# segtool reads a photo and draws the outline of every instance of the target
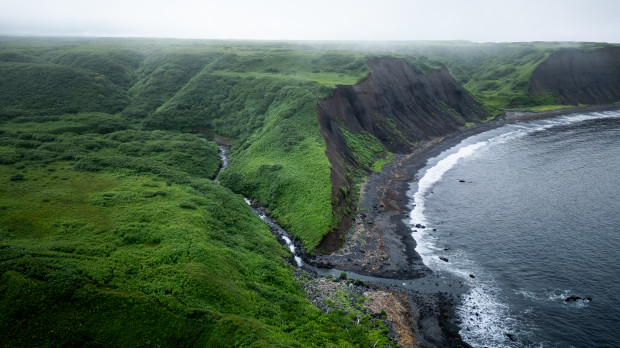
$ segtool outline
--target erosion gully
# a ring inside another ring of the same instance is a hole
[[[309,263],[311,256],[304,252],[300,243],[295,241],[294,237],[269,216],[264,207],[260,206],[257,202],[244,197],[245,202],[251,206],[253,212],[265,222],[281,244],[289,248],[296,266],[307,271],[313,272],[322,276],[328,276],[341,277],[342,273],[346,274],[347,279],[355,279],[369,283],[376,283],[383,284],[390,288],[397,288],[413,290],[420,293],[429,293],[446,292],[454,294],[459,294],[465,292],[466,288],[462,281],[448,274],[434,273],[423,277],[412,279],[395,279],[372,276],[352,272],[345,269],[327,268],[317,267]],[[219,183],[219,175],[229,164],[229,154],[230,147],[222,144],[218,144],[222,164],[216,176],[215,181]]]

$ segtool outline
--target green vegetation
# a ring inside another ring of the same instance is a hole
[[[477,44],[466,42],[457,42],[451,45],[440,45],[432,43],[419,47],[420,53],[445,64],[453,75],[469,92],[492,112],[498,112],[508,107],[524,107],[545,104],[551,104],[555,102],[553,96],[533,97],[528,92],[531,74],[537,66],[548,58],[553,51],[559,49],[560,45],[549,43],[517,43],[495,44]]]
[[[506,43],[498,44],[492,43],[476,44],[468,42],[456,42],[450,45],[438,43],[431,43],[407,49],[408,52],[415,51],[432,59],[440,61],[446,65],[457,81],[461,83],[469,92],[492,112],[497,113],[507,108],[524,108],[542,105],[549,105],[557,103],[554,96],[550,94],[535,96],[529,95],[530,79],[533,71],[554,52],[562,49],[573,48],[588,50],[604,47],[610,45],[595,43],[562,43],[544,42],[522,43]]]
[[[172,97],[143,120],[147,128],[203,128],[236,140],[231,152],[231,164],[220,176],[221,182],[236,192],[257,200],[270,209],[272,215],[311,251],[318,245],[324,235],[335,226],[340,218],[331,213],[331,190],[329,163],[325,155],[325,143],[320,133],[315,114],[317,99],[328,95],[337,84],[357,83],[369,73],[363,56],[332,52],[293,50],[289,47],[268,52],[251,50],[225,54],[208,64]]]
[[[539,112],[544,111],[549,111],[562,109],[576,107],[575,105],[540,105],[542,106],[538,106],[527,108],[526,107],[527,110]],[[580,104],[577,106],[584,106],[586,105]]]
[[[385,164],[390,163],[393,158],[393,153],[389,152],[385,146],[374,136],[366,132],[358,134],[354,134],[341,127],[341,131],[345,137],[347,142],[347,147],[352,150],[355,160],[361,168],[368,168],[375,172],[380,172]],[[356,174],[362,177],[364,176],[363,169],[361,172],[357,170]]]
[[[331,184],[329,178],[329,163],[325,155],[325,142],[320,134],[315,112],[317,99],[329,96],[337,84],[353,84],[364,79],[368,73],[365,55],[348,52],[316,50],[304,45],[280,43],[138,40],[97,40],[93,41],[17,40],[6,39],[1,43],[0,70],[4,69],[0,79],[0,117],[6,120],[30,121],[34,117],[102,112],[134,128],[149,130],[199,130],[233,139],[234,145],[230,152],[231,164],[221,177],[221,182],[235,191],[257,200],[270,209],[272,215],[310,250],[314,249],[324,235],[336,225],[341,217],[331,213]],[[120,158],[110,159],[89,158],[82,161],[79,166],[122,165]]]
[[[558,104],[554,96],[550,94],[538,96],[529,95],[531,73],[554,52],[563,49],[593,50],[617,45],[598,43],[560,42],[476,43],[465,41],[428,41],[426,42],[396,42],[374,43],[370,49],[362,44],[346,43],[323,44],[319,47],[327,49],[372,50],[374,54],[396,54],[405,58],[423,72],[445,65],[456,80],[490,111],[496,114],[507,108],[524,108],[536,106]]]
[[[199,135],[160,130],[134,130],[117,116],[100,113],[82,113],[70,115],[17,118],[0,124],[0,304],[0,333],[6,346],[104,345],[121,346],[344,346],[367,345],[370,340],[390,343],[383,331],[377,332],[375,322],[358,323],[338,312],[325,314],[309,303],[283,257],[289,255],[240,196],[212,181],[220,165],[217,146]]]
[[[259,200],[311,250],[338,219],[331,211],[329,164],[314,112],[317,98],[328,96],[335,84],[359,82],[369,74],[363,55],[319,51],[282,44],[131,40],[0,40],[0,310],[0,333],[6,346],[98,345],[129,346],[367,346],[379,340],[379,347],[391,343],[384,331],[376,331],[376,321],[359,323],[339,312],[325,314],[308,302],[285,257],[290,256],[240,196],[212,181],[221,166],[217,145],[191,130],[232,138],[231,163],[220,179],[228,188]]]

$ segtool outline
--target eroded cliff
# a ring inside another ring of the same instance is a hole
[[[353,188],[351,173],[354,169],[370,170],[357,162],[347,143],[343,130],[356,134],[366,133],[375,137],[391,151],[401,153],[411,151],[420,140],[448,134],[471,122],[478,122],[487,118],[491,115],[465,91],[453,78],[445,67],[424,71],[410,65],[405,59],[395,58],[380,58],[368,62],[372,72],[367,79],[360,83],[352,86],[339,86],[330,98],[320,101],[316,111],[322,134],[325,138],[328,158],[331,164],[332,200],[332,207],[335,214],[342,216],[338,227],[326,236],[319,247],[322,251],[331,252],[339,248],[342,240],[341,236],[350,228],[353,217],[350,209],[351,202],[357,201],[349,195],[358,195]]]
[[[620,47],[606,47],[593,50],[568,49],[555,52],[544,62],[539,65],[532,74],[529,92],[534,96],[546,93],[552,93],[559,104],[602,104],[620,101],[620,51]]]

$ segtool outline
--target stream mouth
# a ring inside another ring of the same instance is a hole
[[[290,233],[282,227],[266,213],[265,208],[261,206],[256,202],[244,197],[245,202],[249,205],[254,213],[266,223],[270,230],[279,241],[288,248],[297,267],[315,273],[320,276],[340,278],[353,279],[365,282],[383,284],[389,287],[413,290],[423,293],[428,293],[445,292],[459,295],[467,291],[467,285],[458,278],[447,272],[436,272],[423,277],[411,279],[396,279],[365,275],[341,269],[317,267],[303,261],[309,257],[301,252],[301,246],[296,244]],[[229,160],[228,155],[229,147],[219,144],[220,149],[219,153],[222,161],[222,165],[216,177],[216,181],[222,171],[228,166]]]
[[[339,278],[353,279],[370,283],[378,283],[386,285],[392,288],[402,288],[416,291],[422,293],[429,293],[444,292],[459,295],[467,292],[467,285],[459,278],[448,272],[436,272],[423,277],[412,279],[396,279],[365,275],[350,271],[334,268],[328,268],[316,267],[302,260],[308,256],[297,253],[300,247],[296,246],[288,232],[266,214],[264,208],[257,205],[247,198],[244,198],[247,204],[251,206],[253,211],[267,224],[274,235],[285,245],[289,248],[297,267],[313,272],[321,276]]]

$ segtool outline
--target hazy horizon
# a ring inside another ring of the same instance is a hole
[[[298,1],[268,0],[259,2],[246,0],[214,1],[180,0],[174,1],[146,0],[124,1],[119,0],[97,1],[59,0],[53,2],[37,0],[8,1],[0,0],[0,36],[69,37],[128,37],[231,40],[353,41],[442,41],[503,42],[555,41],[620,43],[620,25],[615,17],[620,11],[620,2],[612,0],[548,0],[509,2],[481,0],[467,2],[448,0],[430,2],[420,1],[386,0],[380,3],[365,1]]]

